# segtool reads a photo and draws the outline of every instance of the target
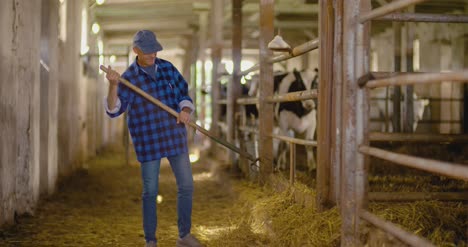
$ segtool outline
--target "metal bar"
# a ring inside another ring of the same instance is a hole
[[[427,22],[448,23],[468,23],[468,16],[464,15],[458,15],[436,14],[414,13],[392,13],[376,18],[373,20],[381,21],[385,21],[408,22]]]
[[[226,99],[218,99],[217,101],[216,99],[216,104],[221,104],[219,105],[224,104],[224,105],[228,104],[228,100]]]
[[[436,73],[427,73],[409,74],[391,77],[390,78],[371,80],[364,85],[368,88],[373,88],[380,87],[401,85],[420,84],[424,84],[435,83],[443,81],[458,82],[464,83],[464,82],[468,81],[468,70],[464,70],[456,72]]]
[[[374,201],[395,202],[418,201],[427,200],[450,201],[468,201],[468,193],[464,192],[369,192],[369,200]]]
[[[442,123],[457,124],[461,124],[461,120],[420,120],[419,119],[418,124],[438,124]]]
[[[254,65],[248,69],[245,70],[240,72],[239,75],[240,76],[244,76],[252,72],[256,71],[260,69],[260,65],[258,64],[256,64]]]
[[[292,185],[294,184],[296,168],[296,145],[293,143],[289,143],[290,147],[290,184]]]
[[[468,182],[468,166],[461,164],[452,163],[423,158],[387,151],[382,149],[365,146],[359,146],[359,152],[379,158],[385,160],[409,167],[418,169],[454,178],[463,180]]]
[[[431,102],[441,101],[448,102],[463,102],[463,98],[445,98],[431,97],[424,97],[424,99],[426,99],[430,101]],[[384,97],[370,97],[370,100],[373,101],[385,101],[389,99],[385,97]]]
[[[443,124],[441,123],[448,124],[454,124],[458,125],[461,124],[461,120],[431,120],[427,119],[429,120],[420,120],[418,121],[418,125],[421,124]],[[382,122],[382,124],[385,120],[381,118],[371,118],[370,121],[373,122]]]
[[[179,114],[174,110],[157,99],[153,97],[141,89],[137,87],[124,78],[120,77],[119,81],[129,88],[154,104],[158,106],[172,115],[177,118]],[[188,125],[194,128],[218,143],[223,145],[228,148],[245,157],[252,161],[258,160],[250,154],[240,149],[234,145],[225,141],[225,140],[218,138],[213,135],[207,130],[193,122],[189,122]],[[107,73],[108,69],[101,64],[100,69]]]
[[[119,54],[105,53],[101,54],[95,53],[86,53],[84,54],[80,54],[80,57],[97,57],[101,56],[108,57],[114,56],[117,57],[127,57],[130,55],[128,54]]]
[[[294,92],[284,94],[280,94],[272,96],[266,98],[266,102],[270,103],[287,102],[299,101],[303,100],[314,99],[318,97],[318,93],[316,89],[312,89],[314,90],[309,90]]]
[[[360,18],[359,17],[359,22],[362,23],[388,14],[405,8],[411,5],[413,5],[422,2],[426,0],[398,0],[388,4],[372,10],[365,14],[362,14]]]
[[[302,55],[310,51],[317,49],[319,44],[319,40],[318,39],[314,39],[300,45],[292,49],[290,53],[289,54],[285,54],[270,58],[268,63],[274,63],[284,61],[294,57]],[[256,71],[260,69],[260,64],[256,64],[251,67],[239,73],[240,76],[244,76],[252,72]]]
[[[247,133],[251,133],[256,134],[258,135],[259,133],[258,129],[256,128],[246,126],[242,126],[238,128],[239,130]]]
[[[266,102],[269,103],[289,102],[313,99],[317,98],[318,96],[317,90],[313,90],[301,91],[282,94],[270,96],[265,98]],[[259,99],[255,97],[250,97],[246,98],[239,98],[236,100],[237,104],[248,105],[253,104],[257,104],[259,103]]]
[[[306,140],[302,139],[294,138],[291,137],[274,134],[270,134],[269,136],[270,136],[277,139],[291,143],[308,146],[317,146],[317,142],[315,141]]]
[[[259,103],[259,99],[256,97],[250,97],[246,98],[238,98],[236,101],[237,104],[244,105],[248,105],[257,104]]]
[[[375,132],[371,132],[369,135],[370,141],[377,142],[418,142],[441,143],[468,143],[468,135],[444,134],[429,134],[423,133],[425,134],[413,133],[409,134],[407,133],[403,134],[399,133],[389,133]]]
[[[274,57],[273,57],[268,61],[271,63],[275,63],[287,60],[297,56],[302,55],[310,51],[317,49],[319,45],[319,39],[314,39],[300,45],[292,49],[292,51],[288,54],[284,54]]]
[[[389,233],[405,243],[411,246],[425,246],[429,247],[433,246],[435,247],[432,243],[425,239],[407,232],[396,225],[390,222],[388,222],[379,218],[373,214],[365,210],[360,210],[360,217],[365,220],[377,227]]]
[[[295,92],[282,94],[279,94],[272,96],[266,98],[266,102],[271,103],[287,102],[298,101],[302,100],[315,99],[318,97],[318,93],[316,89],[312,89],[314,90],[308,90]]]
[[[358,80],[358,84],[362,87],[366,85],[367,82],[371,80],[387,78],[395,76],[403,75],[416,74],[425,74],[425,72],[411,72],[413,73],[405,72],[377,72],[373,71],[375,72],[370,72],[361,76]],[[400,64],[396,63],[396,61],[400,61],[401,60],[401,56],[400,55],[400,60],[397,60],[396,55],[395,58],[395,70],[401,68]],[[397,43],[395,43],[395,51],[396,49],[397,51]],[[398,40],[395,37],[395,42]],[[395,32],[395,36],[398,35]]]

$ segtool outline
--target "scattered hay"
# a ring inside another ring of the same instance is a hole
[[[369,206],[370,211],[380,217],[391,222],[399,225],[409,232],[426,238],[438,246],[467,246],[468,212],[467,206],[462,203],[431,201],[419,201],[408,203],[371,203]]]
[[[339,246],[340,230],[341,223],[337,207],[324,212],[318,212],[313,204],[311,206],[310,199],[298,198],[297,194],[298,190],[313,196],[314,192],[305,186],[299,184],[291,188],[279,193],[266,186],[260,188],[256,185],[245,183],[241,186],[237,188],[239,199],[240,214],[233,217],[237,219],[236,227],[222,234],[214,246]]]

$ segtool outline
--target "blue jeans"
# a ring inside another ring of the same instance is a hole
[[[178,190],[177,199],[178,226],[179,234],[181,238],[190,233],[191,227],[192,200],[193,192],[193,181],[191,165],[189,159],[188,153],[185,153],[174,156],[168,158],[170,165],[175,176]],[[160,160],[146,162],[141,164],[141,172],[143,184],[143,188],[142,199],[143,203],[142,207],[143,213],[143,227],[146,241],[156,241],[156,236],[155,236],[157,224],[156,205],[156,200],[158,193]]]

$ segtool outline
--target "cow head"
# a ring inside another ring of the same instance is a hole
[[[303,78],[303,73],[299,72],[295,68],[293,72],[295,80],[291,83],[291,84],[289,88],[289,92],[295,92],[300,91],[311,90],[312,89],[313,81],[304,73],[306,80],[305,82]],[[303,100],[302,102],[302,106],[308,111],[310,111],[316,107],[315,103],[313,100],[309,99],[310,100]]]

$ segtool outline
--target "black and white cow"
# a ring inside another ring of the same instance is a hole
[[[227,132],[227,124],[226,126],[227,118],[226,119],[227,111],[227,104],[221,104],[220,107],[220,122],[218,122],[222,134],[226,134]],[[254,105],[243,105],[244,109],[245,117],[255,123],[255,119],[258,119],[258,111],[256,106]],[[249,96],[249,89],[250,91],[249,83],[245,83],[247,84],[241,84],[241,94],[240,98],[250,97]],[[227,99],[227,83],[220,85],[220,99],[224,99],[223,100]],[[206,95],[211,93],[211,90],[204,89],[201,92]],[[232,83],[230,79],[228,83]]]
[[[370,91],[371,98],[370,111],[370,119],[383,119],[376,129],[376,127],[370,127],[374,131],[380,131],[384,132],[386,128],[385,127],[387,124],[389,127],[389,132],[393,132],[392,120],[394,111],[393,112],[392,93],[394,91],[387,88],[377,88]],[[412,125],[413,125],[413,132],[416,131],[418,121],[422,120],[425,108],[429,104],[429,100],[421,98],[415,93],[413,93],[413,111],[414,117]],[[401,101],[401,111],[402,115],[404,111],[404,105]],[[403,92],[401,97],[407,97]],[[385,124],[386,118],[389,122]]]
[[[294,137],[312,141],[314,139],[317,123],[317,117],[316,100],[312,99],[307,100],[290,102],[283,102],[275,105],[275,115],[281,135],[291,135],[291,130]],[[316,88],[318,76],[317,71],[307,71],[300,72],[295,70],[292,72],[276,76],[275,77],[275,93],[280,94],[309,90]],[[277,167],[284,170],[288,162],[287,150],[289,146],[283,143],[278,148]],[[307,166],[310,171],[315,169],[316,165],[312,146],[306,146],[307,158]]]
[[[317,124],[316,116],[317,114],[315,99],[301,101],[289,102],[283,102],[275,105],[275,119],[278,125],[274,132],[281,135],[290,136],[313,141]],[[315,89],[318,87],[318,69],[313,70],[308,70],[300,72],[295,69],[293,72],[279,73],[274,74],[274,94],[283,94],[293,92]],[[287,154],[289,146],[284,143],[274,139],[274,150],[276,161],[276,169],[285,169],[289,161]],[[315,169],[315,160],[312,146],[306,146],[307,158],[307,165],[309,170]],[[257,91],[259,82],[258,77],[253,76],[252,80],[249,95],[254,96],[258,95]]]

